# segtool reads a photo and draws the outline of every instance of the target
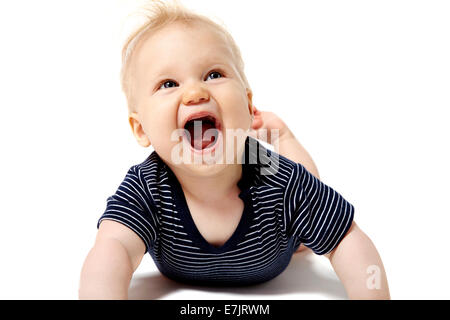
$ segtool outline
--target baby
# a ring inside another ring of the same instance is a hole
[[[131,167],[114,195],[108,198],[106,209],[98,221],[98,233],[94,246],[88,254],[81,273],[79,295],[80,299],[126,299],[131,278],[146,252],[150,254],[161,273],[172,279],[193,284],[224,285],[248,285],[273,279],[286,268],[293,254],[303,245],[328,258],[347,291],[349,298],[389,299],[389,290],[382,262],[373,244],[354,222],[354,207],[333,189],[321,182],[313,161],[283,121],[273,113],[256,110],[252,103],[252,92],[245,75],[243,63],[238,47],[225,29],[207,18],[193,13],[178,5],[168,5],[162,2],[153,2],[153,10],[147,23],[130,36],[123,49],[122,84],[129,108],[129,122],[137,142],[144,147],[153,146],[154,150],[145,161]],[[274,145],[275,150],[266,149],[258,139]],[[368,271],[373,269],[375,282],[370,282]]]

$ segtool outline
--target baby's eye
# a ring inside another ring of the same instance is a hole
[[[166,80],[168,81],[164,81],[160,86],[159,89],[170,88],[172,88],[178,86],[177,83],[171,80]]]
[[[216,71],[212,71],[214,72],[210,72],[207,77],[207,81],[209,79],[217,79],[223,77],[223,76],[220,72]]]

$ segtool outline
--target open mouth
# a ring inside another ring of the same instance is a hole
[[[188,120],[185,124],[184,128],[190,134],[186,136],[190,139],[190,143],[192,147],[196,150],[202,150],[212,148],[216,144],[219,134],[220,129],[220,124],[215,117],[210,115],[200,116],[196,118]]]

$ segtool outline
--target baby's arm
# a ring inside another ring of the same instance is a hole
[[[260,139],[272,145],[278,144],[278,153],[288,159],[297,163],[301,163],[311,174],[320,179],[318,170],[312,158],[307,151],[296,138],[282,119],[272,112],[258,110],[254,105],[253,110],[254,119],[252,125],[252,131],[250,134],[253,138]],[[275,137],[270,136],[271,130],[278,130],[278,137]],[[299,252],[305,249],[303,243],[296,252]],[[274,140],[278,138],[278,142]]]
[[[319,173],[317,168],[312,158],[304,147],[300,143],[296,138],[292,132],[286,127],[284,135],[280,136],[279,141],[279,153],[285,157],[297,163],[301,163],[309,172],[319,179],[320,179]]]
[[[145,252],[145,245],[138,235],[128,228],[120,223],[110,220],[103,220],[100,225],[94,246],[90,251],[84,263],[81,273],[79,292],[79,299],[128,299],[128,290],[132,275],[139,265]]]
[[[383,264],[379,255],[374,245],[367,235],[353,222],[352,226],[336,248],[331,253],[324,255],[329,258],[332,265],[337,275],[343,284],[350,299],[390,299],[390,296],[387,279]]]

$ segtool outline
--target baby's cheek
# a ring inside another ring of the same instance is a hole
[[[148,123],[148,134],[153,147],[162,157],[166,159],[170,156],[172,149],[176,144],[180,143],[181,139],[182,131],[177,129],[176,122],[167,115],[161,114],[159,115],[153,115],[152,119]]]
[[[233,119],[233,122],[237,127],[244,128],[248,125],[249,113],[247,96],[242,91],[242,89],[237,87],[238,86],[233,86],[223,97],[222,101],[227,102],[222,106],[224,114],[228,118]]]
[[[162,121],[152,121],[152,122],[150,130],[150,134],[152,139],[159,144],[168,144],[170,143],[172,134],[176,134],[173,132],[177,129],[174,127],[169,123],[165,122],[161,120]]]
[[[238,128],[247,129],[250,124],[250,116],[246,101],[242,99],[236,99],[234,102],[234,108],[233,112],[235,116],[235,118],[236,124]]]

